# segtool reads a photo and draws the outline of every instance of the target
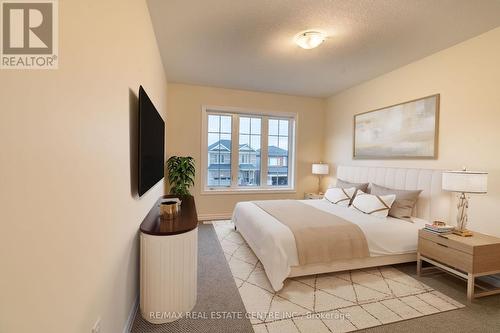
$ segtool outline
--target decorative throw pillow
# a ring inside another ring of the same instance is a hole
[[[351,206],[356,209],[364,213],[375,216],[384,218],[388,216],[388,213],[392,205],[395,200],[396,196],[395,194],[381,196],[370,194],[365,193],[360,190],[358,190],[356,195],[353,201]]]
[[[336,187],[339,188],[349,188],[354,187],[358,190],[362,191],[366,193],[367,192],[369,183],[354,183],[342,180],[343,179],[337,179]],[[353,198],[349,204],[352,204],[352,202],[357,193],[358,192],[356,191]]]
[[[334,204],[338,204],[338,205],[347,207],[350,203],[353,198],[356,191],[356,187],[352,187],[350,188],[331,188],[327,190],[324,196],[326,199]]]
[[[393,189],[373,184],[372,183],[371,194],[382,196],[384,195],[395,194],[396,198],[394,202],[389,211],[389,216],[405,220],[412,222],[411,218],[413,210],[417,202],[419,194],[423,191],[419,190],[401,190]]]
[[[366,193],[368,188],[369,183],[356,183],[345,181],[341,179],[337,179],[336,187],[339,188],[349,188],[353,187]]]

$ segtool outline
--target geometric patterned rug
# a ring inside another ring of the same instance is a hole
[[[287,279],[279,292],[273,290],[259,260],[237,231],[231,221],[213,221],[214,227],[251,322],[256,333],[294,332],[309,333],[349,332],[399,321],[462,308],[464,305],[431,288],[408,275],[390,266],[333,273],[321,274]]]

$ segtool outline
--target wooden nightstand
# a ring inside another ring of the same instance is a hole
[[[322,192],[321,194],[315,193],[305,193],[304,198],[305,200],[316,199],[323,199],[324,195]]]
[[[467,280],[467,299],[470,301],[476,298],[496,294],[500,294],[500,287],[493,288],[479,283],[475,278],[500,273],[500,238],[495,237],[474,232],[472,237],[461,237],[453,234],[445,235],[439,235],[423,230],[419,230],[419,236],[417,258],[417,273],[420,277],[422,270],[422,261],[425,261],[441,269]],[[483,289],[482,291],[475,293],[475,287]]]

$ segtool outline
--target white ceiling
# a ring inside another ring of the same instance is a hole
[[[149,7],[162,58],[169,82],[174,82],[250,90],[325,97],[448,47],[494,28],[500,26],[500,1],[495,0],[256,0],[148,0]],[[304,50],[294,44],[293,38],[298,32],[317,28],[331,37],[317,49]]]

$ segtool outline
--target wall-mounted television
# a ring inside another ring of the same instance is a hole
[[[162,179],[164,178],[165,134],[165,123],[141,85],[139,89],[138,134],[138,194],[141,196]]]

